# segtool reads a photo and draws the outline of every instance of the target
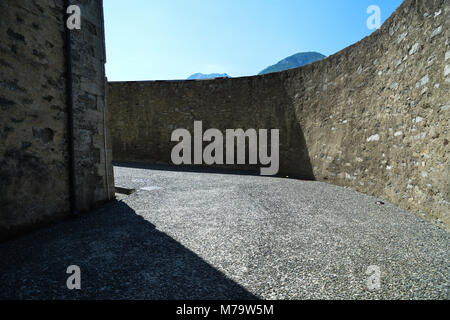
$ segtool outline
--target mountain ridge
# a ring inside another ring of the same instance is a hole
[[[258,75],[262,75],[270,73],[279,72],[295,68],[298,68],[303,66],[326,58],[326,56],[320,53],[312,51],[313,52],[300,52],[293,55],[287,57],[281,60],[277,63],[266,68],[261,71]],[[232,78],[226,73],[210,73],[212,74],[195,73],[188,77],[187,80],[201,80],[205,79],[226,78]]]
[[[277,63],[268,67],[261,71],[258,75],[260,75],[282,71],[300,67],[326,58],[326,56],[320,53],[316,52],[302,52],[295,54],[281,60]]]
[[[208,79],[221,78],[225,77],[226,78],[230,78],[232,77],[225,73],[222,74],[218,73],[205,74],[201,73],[195,73],[187,78],[187,80],[195,80]]]

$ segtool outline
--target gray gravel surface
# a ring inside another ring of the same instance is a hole
[[[137,192],[90,213],[0,245],[0,299],[24,298],[29,299],[314,299],[449,299],[449,233],[391,204],[376,205],[378,199],[343,188],[318,182],[244,175],[197,172],[175,172],[163,167],[125,167],[115,166],[116,186],[135,188]],[[82,277],[82,290],[68,290],[66,286],[66,268],[70,265],[80,265]],[[365,273],[370,266],[377,266],[381,272],[380,289],[368,290],[367,280],[371,275]]]

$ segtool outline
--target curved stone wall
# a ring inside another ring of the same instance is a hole
[[[205,128],[257,128],[280,128],[280,173],[329,182],[383,198],[446,228],[450,226],[449,132],[450,112],[450,65],[449,2],[444,0],[430,0],[420,1],[406,0],[381,28],[368,37],[324,60],[301,68],[262,76],[202,81],[114,82],[109,85],[110,123],[112,135],[114,160],[153,163],[170,163],[170,152],[174,144],[170,142],[170,135],[175,128],[192,129],[194,120],[202,120]]]

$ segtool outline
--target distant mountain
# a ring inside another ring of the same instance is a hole
[[[290,69],[296,68],[321,60],[326,57],[326,56],[316,52],[305,52],[301,53],[298,53],[282,60],[276,64],[269,67],[260,72],[259,75],[267,74],[269,73],[278,72]]]
[[[228,74],[224,73],[224,74],[215,73],[209,74],[196,73],[187,78],[189,80],[195,80],[206,79],[223,78],[221,77],[231,78]]]

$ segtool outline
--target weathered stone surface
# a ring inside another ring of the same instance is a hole
[[[0,5],[0,190],[0,239],[14,235],[23,230],[66,217],[69,213],[69,174],[68,157],[65,38],[65,9],[63,0],[1,0]],[[75,78],[81,69],[85,87],[99,88],[93,94],[94,100],[84,99],[88,94],[74,79],[75,146],[80,152],[75,151],[77,178],[78,210],[85,210],[106,199],[113,194],[111,155],[105,159],[104,154],[103,102],[105,97],[104,78],[103,32],[98,32],[96,37],[87,37],[88,27],[73,33],[72,42],[73,51],[80,56],[79,61],[73,61]],[[82,21],[103,26],[102,2],[98,0],[72,2],[82,6]],[[91,124],[87,133],[93,143],[80,146],[81,130],[87,123]],[[90,46],[96,51],[89,56],[83,50]],[[106,188],[106,171],[108,171],[110,190]],[[92,108],[95,112],[87,111]]]
[[[55,9],[42,5],[43,1],[0,1],[0,56],[5,65],[0,68],[0,127],[3,132],[0,145],[0,239],[28,225],[59,218],[68,212],[68,176],[66,134],[66,102],[65,87],[56,87],[48,84],[47,79],[64,84],[65,69],[64,46],[63,1],[55,1]],[[47,60],[41,59],[33,53],[46,51]],[[40,30],[37,30],[31,25],[39,20]],[[60,121],[54,120],[61,113],[65,114]],[[52,43],[52,48],[46,45],[47,41]],[[52,106],[59,106],[60,110],[52,109]],[[53,97],[46,100],[42,97]]]
[[[112,122],[109,124],[114,135],[113,140],[114,159],[119,161],[138,161],[160,163],[171,163],[171,149],[176,144],[170,142],[172,131],[178,128],[186,128],[193,132],[194,121],[202,120],[203,130],[218,128],[223,132],[227,129],[242,128],[246,129],[250,128],[261,129],[280,128],[284,135],[280,135],[280,163],[281,173],[290,173],[306,179],[313,179],[312,167],[307,165],[296,165],[299,163],[310,164],[302,131],[295,118],[295,114],[282,82],[270,80],[262,81],[258,78],[241,78],[234,81],[222,80],[216,82],[204,81],[112,84],[110,88],[110,103]],[[260,166],[234,166],[226,165],[226,168],[256,169]],[[253,95],[254,90],[259,93]]]
[[[156,163],[170,163],[170,153],[174,143],[170,143],[170,136],[173,130],[180,127],[192,130],[194,120],[202,120],[205,128],[280,128],[280,172],[301,177],[311,177],[384,198],[441,226],[450,227],[449,131],[450,123],[449,100],[449,80],[447,63],[449,48],[449,21],[450,7],[448,1],[440,0],[415,1],[406,0],[381,28],[368,37],[324,60],[301,68],[263,76],[199,81],[169,81],[109,83],[114,160]]]
[[[71,3],[79,6],[82,14],[81,30],[72,30],[71,35],[73,60],[72,61],[73,74],[74,114],[74,142],[76,162],[75,166],[77,190],[77,210],[82,211],[89,210],[93,205],[114,197],[114,191],[113,170],[111,164],[112,156],[108,138],[108,131],[105,127],[107,114],[106,106],[105,67],[106,58],[105,51],[102,0],[71,0]]]

